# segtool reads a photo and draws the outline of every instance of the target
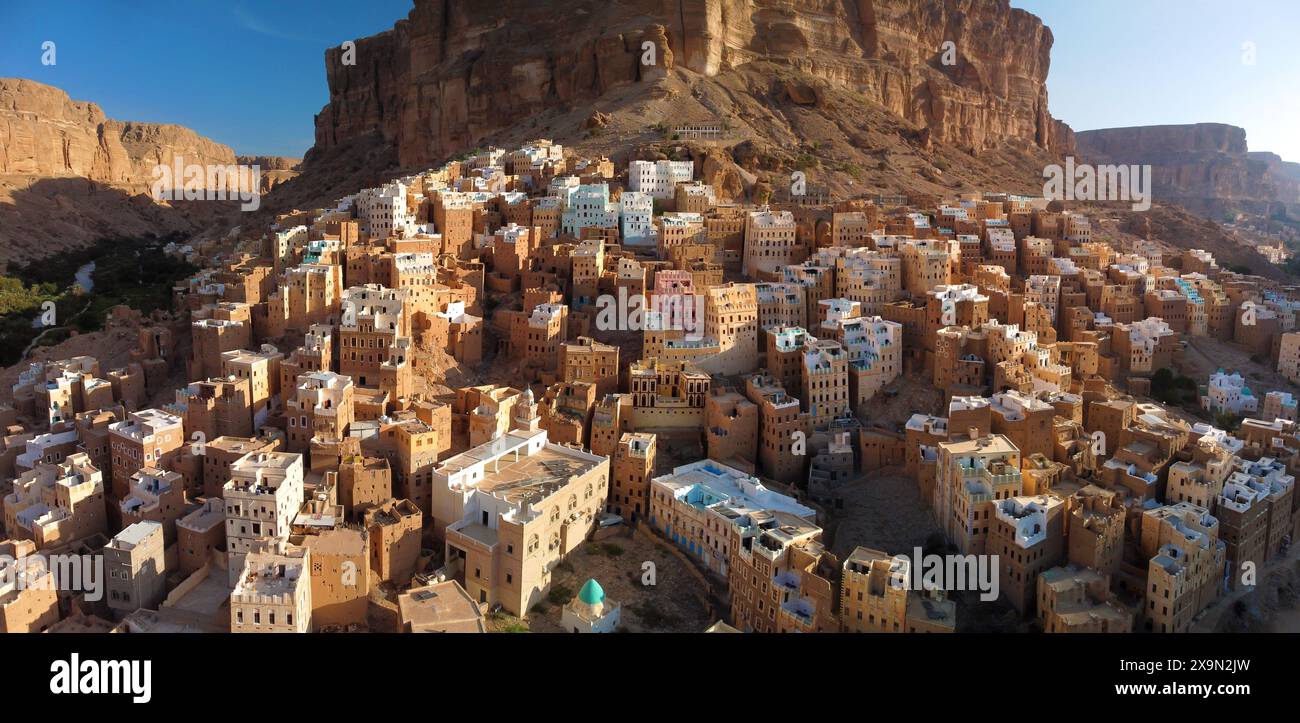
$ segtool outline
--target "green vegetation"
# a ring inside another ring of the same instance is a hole
[[[1219,428],[1231,433],[1237,431],[1241,422],[1241,418],[1230,412],[1222,412],[1215,415],[1214,420],[1214,425]]]
[[[461,162],[465,162],[473,158],[482,152],[482,147],[476,147],[457,155],[452,158],[453,161]]]
[[[21,359],[21,353],[30,341],[40,335],[46,328],[34,325],[43,310],[41,305],[53,301],[55,305],[57,319],[70,305],[61,302],[61,296],[56,285],[48,283],[25,284],[21,279],[7,276],[0,276],[0,366],[9,366]],[[54,333],[46,337],[52,340]]]
[[[624,548],[617,544],[613,543],[592,543],[585,546],[586,554],[595,555],[603,554],[611,557],[618,557],[624,554]]]
[[[26,265],[10,265],[7,275],[0,277],[0,367],[18,363],[26,346],[39,336],[41,344],[55,344],[69,337],[73,330],[83,333],[101,329],[108,312],[113,306],[124,304],[146,313],[171,307],[172,287],[178,280],[196,272],[198,268],[186,261],[161,252],[166,243],[183,240],[183,236],[176,234],[165,237],[104,238],[89,246],[62,252]],[[91,277],[93,289],[88,293],[75,283],[78,270],[92,262],[96,265]],[[42,304],[51,301],[55,303],[54,328],[33,325],[42,311]]]
[[[489,631],[493,631],[501,633],[527,633],[531,632],[528,624],[524,621],[511,615],[499,612],[490,612],[487,616],[488,627]]]
[[[1169,368],[1162,368],[1155,373],[1151,379],[1151,396],[1155,399],[1166,404],[1177,406],[1188,404],[1196,405],[1198,395],[1197,384],[1193,379],[1180,375],[1175,376]]]
[[[858,165],[851,163],[844,163],[840,165],[839,170],[850,175],[852,177],[857,181],[862,181],[865,176],[863,169]]]
[[[548,599],[551,604],[558,606],[562,606],[568,602],[573,596],[573,591],[566,586],[557,584],[552,587],[548,594]]]
[[[648,628],[661,629],[676,626],[679,621],[678,617],[669,613],[662,611],[654,601],[648,600],[637,605],[628,606]]]
[[[795,169],[805,171],[819,167],[821,161],[814,155],[806,151],[801,153],[792,161],[792,165]]]
[[[44,301],[57,299],[58,294],[58,287],[50,282],[27,286],[19,279],[0,275],[0,315],[7,316],[14,314],[23,314],[38,309]]]

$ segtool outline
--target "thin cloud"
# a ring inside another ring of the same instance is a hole
[[[298,36],[279,29],[268,24],[248,11],[242,4],[234,4],[232,8],[233,13],[241,26],[251,32],[279,39],[295,41],[315,41],[315,39]]]

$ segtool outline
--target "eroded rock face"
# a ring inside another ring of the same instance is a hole
[[[106,182],[124,181],[130,174],[125,149],[113,134],[103,132],[107,119],[96,104],[73,101],[59,89],[20,79],[0,79],[0,173],[37,176],[78,175]]]
[[[0,79],[0,173],[44,178],[78,176],[98,183],[139,191],[150,186],[154,167],[159,164],[171,164],[177,155],[187,164],[235,164],[236,160],[233,150],[181,126],[120,121],[107,118],[95,103],[72,100],[62,89],[23,79]]]
[[[72,100],[62,89],[23,79],[0,79],[0,267],[11,260],[28,261],[102,237],[159,233],[223,234],[226,227],[237,224],[238,201],[156,203],[151,195],[156,165],[172,166],[178,157],[184,165],[260,165],[260,192],[265,193],[278,184],[296,176],[298,160],[273,157],[236,157],[232,149],[178,125],[140,123],[108,119],[95,103]]]
[[[672,70],[714,77],[757,60],[772,60],[864,95],[904,120],[929,129],[934,141],[978,151],[1009,139],[1064,153],[1073,151],[1069,130],[1048,114],[1046,85],[1052,34],[1033,14],[1010,7],[1008,0],[733,0],[581,0],[560,4],[518,0],[484,3],[467,0],[416,0],[414,9],[390,31],[358,41],[354,66],[343,66],[341,48],[327,50],[325,60],[331,99],[316,118],[316,147],[324,150],[373,132],[394,143],[403,166],[431,165],[490,134],[549,108],[567,109],[622,84],[652,81]],[[656,64],[642,65],[643,42],[654,44]],[[955,63],[942,63],[946,41],[955,43]],[[817,102],[800,87],[793,87],[799,102]]]
[[[1091,162],[1100,163],[1151,165],[1155,198],[1191,202],[1192,207],[1200,209],[1205,202],[1238,201],[1295,203],[1300,200],[1300,176],[1293,169],[1297,164],[1288,164],[1273,154],[1248,152],[1245,129],[1225,124],[1203,123],[1199,124],[1129,127],[1078,132],[1077,137],[1078,153]]]

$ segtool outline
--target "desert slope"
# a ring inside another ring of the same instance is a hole
[[[162,235],[173,231],[222,233],[238,221],[229,203],[156,204],[148,195],[155,166],[181,159],[185,164],[228,165],[250,161],[237,157],[232,149],[178,125],[121,121],[108,118],[96,103],[75,100],[58,88],[26,79],[0,78],[0,266],[11,260],[26,261],[106,236],[154,234]],[[262,191],[296,174],[296,160],[263,157]]]

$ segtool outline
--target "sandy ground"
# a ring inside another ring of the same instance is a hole
[[[826,528],[832,551],[842,561],[857,545],[890,553],[911,555],[916,547],[925,547],[928,537],[941,531],[929,507],[923,502],[915,480],[898,470],[891,473],[877,474],[851,482],[838,489],[844,504],[841,508],[831,509]],[[957,605],[957,628],[959,632],[1029,632],[1032,622],[1021,618],[1009,604],[1001,599],[991,602],[981,601],[977,592],[951,594]]]
[[[1229,373],[1238,372],[1248,379],[1253,392],[1261,399],[1270,391],[1289,391],[1300,396],[1300,387],[1290,382],[1267,363],[1262,364],[1252,360],[1251,355],[1246,349],[1238,345],[1209,338],[1185,336],[1188,342],[1187,348],[1179,355],[1175,362],[1181,373],[1193,379],[1199,384],[1207,384],[1209,376],[1221,368]]]
[[[832,552],[842,559],[859,545],[893,554],[911,551],[914,546],[924,546],[927,537],[939,530],[930,510],[923,501],[915,480],[901,473],[880,475],[871,475],[845,484],[837,490],[843,505],[830,510],[825,533],[830,538]]]
[[[595,578],[605,591],[608,599],[622,606],[620,627],[630,632],[700,632],[712,624],[699,581],[685,568],[686,564],[659,546],[640,537],[627,534],[614,536],[598,542],[587,541],[567,557],[553,575],[552,594],[568,602],[589,578]],[[562,604],[547,603],[530,614],[524,624],[532,632],[565,632],[560,625]],[[503,615],[489,616],[489,628],[499,632],[521,623],[516,618]],[[654,563],[655,586],[642,585],[644,562]]]
[[[892,429],[899,429],[913,414],[920,413],[947,417],[947,409],[944,403],[944,392],[933,384],[932,376],[922,371],[910,371],[901,375],[885,387],[882,393],[871,400],[866,415],[861,419],[865,425],[877,425]]]
[[[1261,583],[1254,588],[1231,591],[1203,612],[1193,624],[1192,632],[1277,632],[1300,633],[1300,546],[1292,545],[1285,557],[1277,557],[1265,563],[1258,577]]]

